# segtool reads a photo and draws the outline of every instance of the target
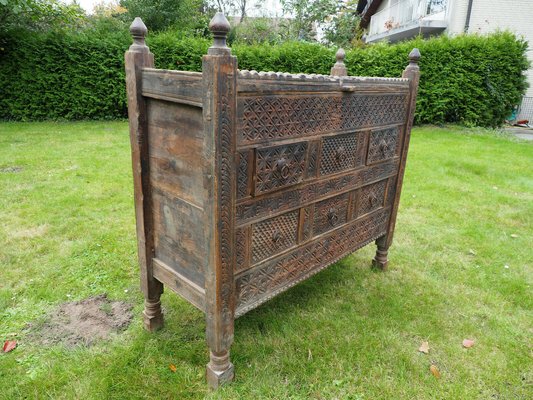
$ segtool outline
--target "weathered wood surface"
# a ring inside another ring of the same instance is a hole
[[[134,43],[126,55],[126,64],[141,283],[145,297],[145,326],[152,331],[163,324],[160,301],[163,284],[206,313],[206,334],[210,352],[207,374],[208,383],[214,388],[233,379],[234,367],[230,360],[230,348],[233,341],[235,319],[370,242],[376,241],[377,251],[372,265],[385,269],[397,215],[418,86],[418,51],[414,49],[402,78],[364,78],[347,76],[343,50],[339,50],[330,75],[241,71],[225,42],[230,23],[218,12],[209,25],[215,40],[203,60],[202,74],[154,69],[153,57],[144,43],[146,28],[138,18],[131,26]]]

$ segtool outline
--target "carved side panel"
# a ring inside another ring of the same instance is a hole
[[[237,315],[241,315],[317,272],[351,252],[367,244],[383,234],[386,230],[389,217],[390,209],[383,209],[336,231],[327,237],[316,240],[287,254],[266,263],[258,268],[253,269],[237,278],[236,282],[237,304],[238,308]]]
[[[307,142],[302,142],[293,144],[260,149],[256,150],[256,170],[255,193],[256,195],[274,190],[281,187],[298,183],[303,180],[306,162],[305,161],[307,150]]]
[[[256,263],[295,245],[297,241],[298,220],[299,216],[298,209],[281,215],[280,216],[259,222],[252,226],[252,248],[251,252],[252,264]]]
[[[399,127],[395,127],[386,129],[373,131],[370,134],[370,139],[367,162],[369,164],[389,159],[397,155],[400,140],[399,135],[400,131]]]
[[[313,232],[315,236],[346,223],[347,219],[349,199],[349,193],[344,193],[344,194],[318,202],[314,207],[314,213]]]

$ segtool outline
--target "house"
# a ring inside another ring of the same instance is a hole
[[[527,54],[529,60],[533,63],[533,0],[360,0],[358,4],[358,11],[361,17],[360,27],[368,31],[364,37],[367,44],[383,40],[394,42],[412,38],[420,34],[427,37],[445,33],[452,35],[464,33],[475,33],[484,34],[500,30],[509,30],[524,37],[530,44]],[[518,118],[533,121],[533,67],[527,71],[529,87],[523,99],[521,109]]]

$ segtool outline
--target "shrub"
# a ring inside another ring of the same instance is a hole
[[[407,63],[407,55],[413,47],[418,47],[422,54],[420,65],[422,71],[415,123],[441,123],[450,122],[486,126],[497,126],[503,122],[526,89],[526,79],[523,73],[529,66],[525,54],[527,43],[507,31],[486,36],[468,35],[451,38],[444,36],[427,40],[417,39],[392,45],[382,44],[348,50],[346,60],[350,75],[383,76],[400,76]],[[120,31],[110,36],[103,37],[94,33],[74,34],[13,33],[2,39],[0,57],[0,118],[19,120],[65,119],[99,119],[122,118],[127,115],[123,65],[124,53],[131,41],[127,32]],[[232,52],[238,57],[240,69],[327,74],[334,62],[335,49],[313,43],[287,42],[279,45],[253,45],[235,44]],[[171,31],[149,36],[147,42],[155,56],[157,68],[201,71],[201,56],[206,53],[210,41],[202,38],[178,38]]]

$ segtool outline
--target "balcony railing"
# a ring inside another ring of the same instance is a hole
[[[445,19],[447,0],[399,0],[395,2],[392,0],[393,4],[389,7],[378,12],[371,17],[368,35],[375,35],[395,29],[403,27],[412,23],[426,18],[432,16],[436,19]]]

